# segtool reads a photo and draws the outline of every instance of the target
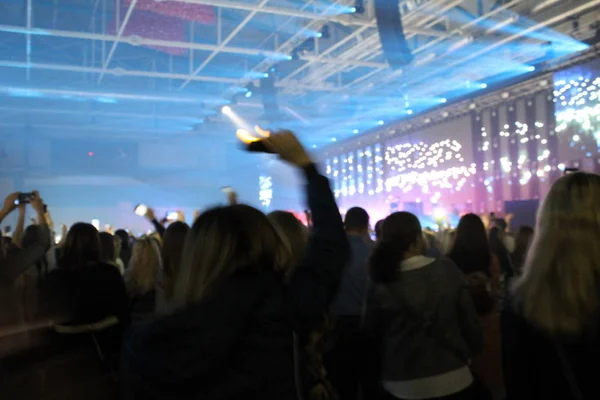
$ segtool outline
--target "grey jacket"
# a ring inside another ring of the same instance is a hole
[[[479,352],[483,346],[483,339],[479,319],[467,288],[464,276],[452,262],[446,259],[441,259],[416,268],[403,268],[399,279],[390,284],[376,285],[370,290],[365,309],[364,322],[367,333],[382,337],[382,381],[404,381],[429,377],[455,370],[465,365],[464,360]],[[431,334],[431,329],[436,329],[464,355],[461,359],[438,338]],[[419,320],[405,310],[405,302],[423,317]],[[432,323],[435,328],[425,329],[423,325],[424,320]]]

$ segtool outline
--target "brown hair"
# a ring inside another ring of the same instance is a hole
[[[195,222],[187,237],[180,272],[176,279],[176,290],[173,298],[176,307],[204,300],[217,290],[226,281],[239,274],[256,274],[265,269],[279,271],[287,270],[291,259],[289,245],[265,215],[255,208],[245,205],[235,205],[224,207],[217,207],[204,212]]]
[[[67,235],[65,243],[62,250],[62,256],[59,262],[60,268],[78,268],[83,267],[92,263],[100,262],[102,258],[101,255],[102,254],[99,234],[97,229],[92,225],[88,223],[77,223],[72,226]]]
[[[289,268],[285,273],[285,279],[288,283],[295,271],[302,261],[304,256],[308,240],[308,230],[292,213],[284,211],[275,211],[267,215],[269,220],[280,229],[280,232],[285,235],[290,245],[291,257]]]

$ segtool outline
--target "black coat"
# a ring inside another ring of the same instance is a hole
[[[348,259],[348,245],[341,218],[327,179],[317,173],[314,166],[306,169],[308,201],[313,217],[313,229],[305,258],[287,287],[272,270],[232,278],[208,300],[135,330],[124,345],[122,366],[125,397],[129,399],[173,399],[234,400],[242,399],[283,400],[297,399],[294,378],[293,331],[303,338],[321,324],[323,316],[336,292],[342,270]]]
[[[585,337],[554,339],[537,329],[515,312],[512,306],[506,308],[503,314],[502,323],[503,356],[504,372],[507,395],[507,400],[577,400],[565,375],[565,371],[558,354],[556,343],[560,345],[584,400],[591,399],[600,399],[600,387],[597,382],[600,375],[600,330]]]

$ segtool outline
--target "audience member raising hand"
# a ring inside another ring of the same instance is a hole
[[[264,400],[296,400],[292,331],[305,343],[310,332],[321,324],[323,315],[332,299],[348,254],[348,246],[341,218],[327,179],[319,174],[311,159],[293,134],[287,131],[264,140],[266,145],[282,159],[300,168],[306,177],[309,206],[313,214],[314,226],[301,264],[288,282],[285,274],[292,260],[289,243],[262,212],[246,205],[238,204],[209,209],[199,216],[188,235],[176,281],[173,303],[177,309],[170,315],[135,331],[125,346],[123,372],[125,386],[132,397],[183,399],[193,392],[197,398],[216,399],[260,398]]]

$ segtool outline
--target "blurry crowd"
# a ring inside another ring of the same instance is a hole
[[[36,191],[27,202],[19,203],[19,193],[8,195],[0,212],[0,222],[13,211],[19,215],[12,237],[4,236],[0,245],[0,394],[7,399],[68,399],[335,400],[428,399],[464,400],[599,399],[600,313],[600,176],[581,172],[567,175],[555,182],[539,209],[536,227],[511,227],[511,216],[463,214],[457,228],[423,229],[416,215],[399,211],[374,224],[366,210],[357,206],[341,216],[327,179],[291,132],[283,132],[262,140],[265,147],[304,176],[309,225],[302,224],[291,212],[276,211],[267,215],[228,196],[227,204],[209,209],[196,216],[194,223],[158,221],[151,208],[144,214],[156,232],[135,239],[125,229],[102,233],[89,223],[78,223],[63,231],[57,244],[50,210]],[[28,208],[34,217],[25,229]]]

